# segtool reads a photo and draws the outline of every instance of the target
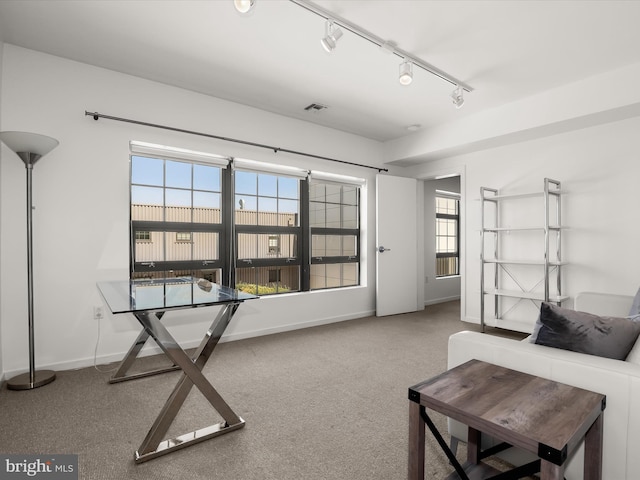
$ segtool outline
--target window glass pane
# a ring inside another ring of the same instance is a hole
[[[341,228],[340,215],[340,205],[332,204],[326,204],[326,228]]]
[[[282,177],[278,177],[278,195],[280,198],[299,199],[299,180],[294,178]]]
[[[359,284],[358,271],[358,263],[347,263],[342,265],[343,271],[342,286],[354,286]]]
[[[199,191],[193,191],[193,206],[196,207],[203,208],[216,209],[220,211],[220,193],[205,192]]]
[[[326,184],[326,202],[331,203],[340,203],[341,199],[341,191],[342,187],[339,185],[330,184]]]
[[[166,252],[165,260],[170,261],[180,261],[178,260],[188,261],[192,260],[192,247],[191,242],[178,241],[178,232],[165,232],[165,238]]]
[[[354,235],[343,236],[343,250],[342,255],[351,256],[356,256],[358,251],[357,244],[357,237]]]
[[[268,197],[258,197],[258,209],[260,213],[268,212],[276,214],[277,210],[277,199]]]
[[[132,203],[138,204],[142,204],[163,205],[163,189],[161,188],[154,187],[132,186],[131,199]]]
[[[219,260],[219,236],[218,232],[192,232],[193,252],[193,260]]]
[[[167,160],[165,165],[166,173],[166,180],[165,185],[170,187],[185,188],[190,189],[192,186],[191,178],[192,170],[192,164],[188,163],[171,161]]]
[[[310,188],[310,201],[315,202],[315,201],[324,202],[325,200],[325,184],[311,183]]]
[[[278,193],[277,191],[278,177],[276,176],[264,174],[258,174],[258,195],[263,196],[267,196],[276,197]]]
[[[358,228],[358,220],[357,216],[358,212],[358,206],[342,205],[342,218],[343,216],[342,228]]]
[[[331,235],[327,235],[326,238],[326,256],[342,256],[341,240],[341,236]]]
[[[193,215],[193,222],[198,223],[214,223],[218,224],[222,221],[220,204],[221,200],[221,196],[219,193],[197,192],[193,192],[193,199],[194,204]]]
[[[238,259],[257,259],[280,258],[297,258],[297,235],[291,234],[266,234],[238,233]]]
[[[323,235],[313,235],[312,238],[312,254],[311,252],[312,257],[322,257],[326,256],[326,237]]]
[[[310,287],[312,290],[317,289],[321,289],[326,288],[326,265],[322,264],[312,264],[310,270]]]
[[[133,156],[131,160],[132,176],[131,180],[133,184],[154,185],[161,186],[163,185],[163,166],[164,162],[163,160],[144,157]]]
[[[317,202],[310,202],[310,210],[309,214],[310,218],[310,227],[326,227],[325,218],[325,204]]]
[[[191,191],[187,190],[166,189],[165,192],[166,199],[166,203],[167,207],[173,206],[190,207],[191,205]]]
[[[326,264],[326,282],[327,288],[333,288],[341,286],[341,264]]]
[[[221,168],[217,167],[203,165],[197,164],[193,164],[193,189],[220,192],[221,190]]]
[[[164,260],[164,239],[165,233],[158,231],[149,232],[149,241],[141,242],[135,242],[135,257],[134,255],[135,262],[156,262]]]
[[[274,226],[278,224],[277,204],[277,200],[273,198],[258,197],[258,225],[269,225]]]
[[[343,264],[315,264],[311,265],[310,274],[310,286],[312,290],[359,285],[358,270],[358,263],[345,263]]]
[[[357,197],[358,187],[354,186],[346,185],[343,188],[343,203],[349,205],[357,205]]]
[[[166,197],[167,205],[165,209],[165,220],[169,222],[192,222],[191,195],[191,191],[166,189],[165,193]]]
[[[222,274],[222,270],[218,268],[214,269],[179,270],[163,271],[145,271],[133,272],[132,277],[134,279],[150,279],[173,278],[188,276],[194,276],[198,278],[204,278],[219,285],[221,284]]]
[[[299,202],[295,200],[278,199],[278,209],[279,213],[278,220],[278,226],[298,226],[299,210]]]
[[[267,295],[284,293],[288,293],[300,290],[300,267],[296,265],[284,267],[280,266],[276,267],[236,268],[236,288],[246,292],[261,295]]]
[[[250,194],[257,195],[257,174],[252,172],[235,171],[235,190],[237,194]]]
[[[166,256],[166,261],[172,261],[211,260],[218,260],[218,234],[215,232],[165,232]]]
[[[455,198],[441,197],[436,197],[436,253],[442,253],[454,254],[455,256],[442,257],[436,258],[436,276],[440,277],[454,275],[458,274],[458,251],[459,244],[458,240],[459,200]],[[445,215],[450,216],[449,218],[441,218]]]
[[[235,210],[235,222],[239,225],[257,225],[257,221],[258,217],[257,212],[257,197],[253,196],[240,195],[236,195]]]
[[[162,221],[164,212],[163,203],[163,191],[161,188],[143,187],[132,186],[131,211],[131,216],[132,220]]]
[[[238,259],[247,259],[258,258],[257,234],[250,234],[240,233],[239,235],[238,233],[237,256]]]

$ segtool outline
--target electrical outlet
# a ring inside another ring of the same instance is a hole
[[[93,309],[94,315],[94,319],[96,320],[100,320],[104,318],[104,311],[102,306],[94,306]]]

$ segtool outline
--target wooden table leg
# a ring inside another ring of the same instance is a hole
[[[584,463],[584,480],[602,480],[602,459],[603,437],[603,414],[599,416],[587,432],[585,436]]]
[[[425,423],[420,414],[420,404],[412,401],[409,401],[409,432],[408,480],[424,480],[425,464]]]
[[[480,460],[481,444],[481,432],[470,427],[468,429],[467,456],[468,463],[473,464],[479,464],[481,459]]]
[[[541,460],[541,464],[540,477],[541,480],[564,480],[564,465],[560,466],[550,462],[546,460]]]

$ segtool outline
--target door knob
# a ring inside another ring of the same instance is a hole
[[[386,248],[383,246],[379,246],[378,248],[378,252],[380,253],[384,253],[385,251],[389,251],[392,249]]]

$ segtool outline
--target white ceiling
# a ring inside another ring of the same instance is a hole
[[[173,85],[382,141],[410,134],[406,127],[417,123],[424,129],[619,67],[640,62],[640,1],[561,1],[347,0],[316,0],[317,5],[408,52],[471,86],[475,91],[466,95],[465,107],[455,110],[449,98],[453,85],[415,67],[413,85],[401,86],[397,79],[400,59],[346,30],[333,54],[326,53],[319,44],[324,32],[324,19],[287,0],[258,0],[253,14],[243,17],[235,11],[232,0],[0,0],[0,39],[4,42]],[[304,107],[312,103],[326,104],[329,108],[319,113],[305,112]]]

